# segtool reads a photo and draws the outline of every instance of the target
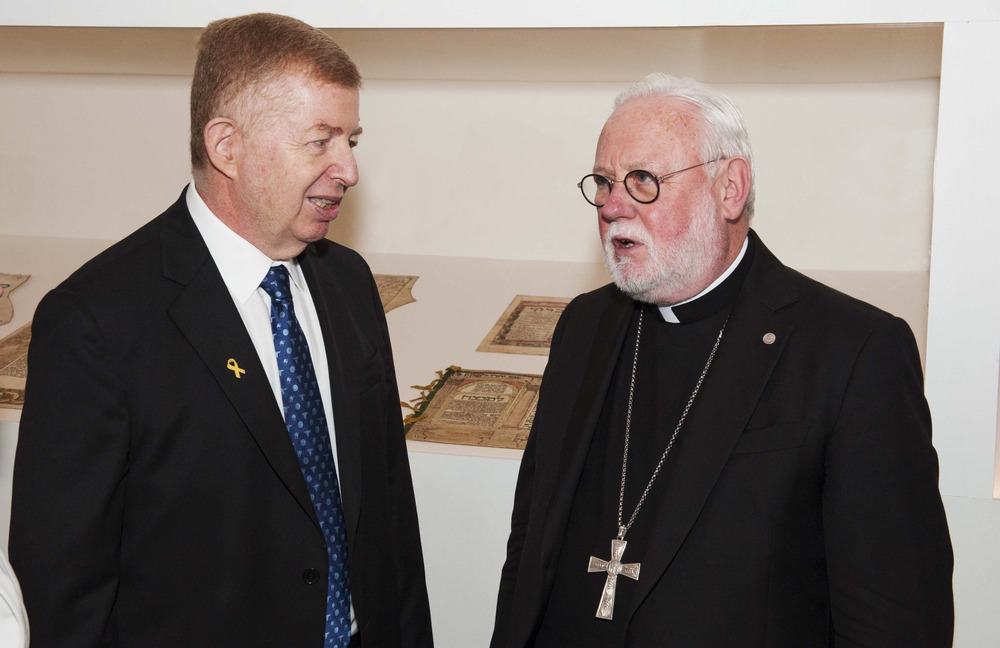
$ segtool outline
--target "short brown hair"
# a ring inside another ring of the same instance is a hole
[[[190,100],[191,131],[190,136],[192,168],[199,169],[207,165],[207,153],[204,146],[203,131],[208,122],[233,108],[234,101],[258,90],[287,72],[299,70],[318,80],[356,89],[361,86],[361,77],[357,68],[346,52],[324,32],[294,18],[270,13],[256,13],[212,22],[204,30],[199,40]]]

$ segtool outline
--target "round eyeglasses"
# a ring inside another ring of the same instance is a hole
[[[622,182],[630,196],[636,201],[642,204],[648,204],[657,200],[660,192],[660,184],[664,180],[690,170],[726,159],[724,156],[658,176],[645,170],[637,169],[630,172],[621,180],[613,180],[599,174],[588,174],[577,185],[586,200],[595,207],[603,207],[606,203],[616,182]]]

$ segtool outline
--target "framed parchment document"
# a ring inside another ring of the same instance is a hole
[[[541,376],[482,370],[466,370],[453,366],[439,373],[439,378],[427,386],[416,386],[423,391],[414,404],[402,404],[414,410],[404,421],[407,440],[497,448],[524,449],[534,417]]]
[[[557,297],[537,297],[517,295],[476,350],[481,352],[514,353],[532,355],[547,355],[556,323],[570,299]]]

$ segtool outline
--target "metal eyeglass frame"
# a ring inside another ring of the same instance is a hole
[[[605,203],[598,204],[589,198],[583,188],[584,182],[589,178],[597,178],[606,182],[609,187],[608,193],[609,197],[615,183],[622,183],[631,198],[641,204],[649,204],[656,201],[660,193],[661,181],[690,170],[716,162],[727,159],[726,155],[718,158],[697,164],[658,176],[654,176],[651,172],[641,169],[632,170],[621,180],[613,180],[599,174],[587,174],[577,184],[586,201],[597,208],[603,207]],[[651,200],[641,200],[634,195],[629,187],[628,179],[637,174],[646,174],[652,177],[656,183],[656,192]]]

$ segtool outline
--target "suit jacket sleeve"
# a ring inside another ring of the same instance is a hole
[[[951,646],[953,625],[952,574],[953,557],[945,516],[938,489],[938,463],[931,441],[930,415],[923,394],[920,360],[911,332],[902,319],[886,317],[877,324],[856,359],[826,452],[823,518],[833,626],[837,646]]]
[[[58,646],[57,636],[76,646],[103,645],[113,634],[112,606],[116,595],[129,438],[122,378],[111,364],[110,344],[85,306],[71,292],[57,289],[42,299],[33,321],[25,404],[22,415],[14,471],[10,541],[10,560],[17,570],[33,629],[33,646]]]

